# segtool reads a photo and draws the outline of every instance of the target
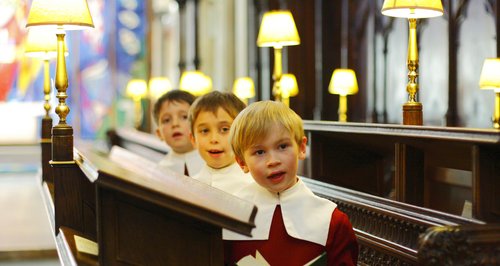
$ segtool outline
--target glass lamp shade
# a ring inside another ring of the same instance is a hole
[[[238,98],[243,99],[247,99],[251,98],[255,96],[255,91],[254,84],[253,80],[249,77],[242,77],[237,79],[236,79],[233,85],[233,92]]]
[[[146,96],[147,90],[147,84],[145,80],[139,79],[131,79],[128,83],[126,89],[126,95],[136,100],[140,99]]]
[[[149,80],[149,84],[150,94],[151,97],[156,99],[158,98],[165,93],[173,89],[170,81],[168,78],[164,77],[154,77]]]
[[[484,61],[480,77],[479,84],[480,88],[483,89],[491,89],[496,91],[494,92],[500,92],[500,58],[488,58]]]
[[[329,87],[329,94],[336,94],[345,96],[346,95],[356,94],[358,91],[358,86],[356,77],[355,72],[351,69],[337,69],[333,72]]]
[[[212,79],[200,71],[195,71],[184,71],[182,75],[181,75],[179,87],[182,90],[187,91],[196,96],[200,96],[209,92],[212,88]]]
[[[261,24],[257,40],[257,46],[262,47],[278,47],[296,45],[300,44],[300,38],[298,34],[296,26],[292,15],[290,11],[286,10],[276,10],[272,11],[269,11],[264,14]]]
[[[93,21],[86,0],[33,0],[28,17],[26,27],[39,26],[53,27],[59,30],[75,30],[90,27],[94,27]]]
[[[281,83],[282,96],[285,97],[293,97],[297,95],[299,91],[297,82],[296,78],[294,74],[286,73],[287,74],[283,74],[280,81]]]
[[[383,15],[394,17],[409,18],[424,18],[435,17],[443,15],[443,8],[441,0],[385,0],[382,7],[381,11]]]
[[[26,56],[50,60],[57,57],[57,39],[54,34],[56,34],[54,30],[47,29],[31,28],[28,32],[27,39],[25,45],[25,50],[24,52]],[[65,55],[68,55],[66,44],[65,46]]]

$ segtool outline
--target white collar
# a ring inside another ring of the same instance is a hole
[[[203,160],[196,149],[185,153],[177,153],[173,150],[166,155],[159,163],[159,165],[164,166],[172,170],[177,173],[184,174],[184,164],[188,169],[190,175],[194,175],[198,173],[202,168],[205,162]]]
[[[325,246],[328,236],[332,212],[336,209],[336,204],[328,200],[316,196],[299,178],[298,182],[290,188],[278,194],[272,193],[255,183],[240,191],[239,196],[252,202],[259,208],[255,220],[256,227],[252,232],[252,237],[245,236],[223,229],[223,240],[268,240],[272,219],[276,205],[280,204],[282,213],[283,220],[287,233],[294,238],[305,240]]]
[[[254,182],[254,181],[251,175],[243,172],[243,171],[236,162],[232,164],[223,168],[218,169],[212,168],[205,164],[199,173],[192,178],[194,178],[231,194],[239,193],[241,189]]]

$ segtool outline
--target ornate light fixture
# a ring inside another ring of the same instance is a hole
[[[262,47],[274,47],[274,62],[273,85],[273,89],[272,91],[276,101],[282,101],[282,94],[280,81],[282,77],[282,50],[283,46],[291,46],[300,44],[300,40],[293,17],[290,11],[286,10],[275,10],[264,13],[262,20],[257,40],[257,46]]]
[[[418,18],[427,18],[441,16],[443,13],[443,9],[441,0],[385,0],[381,11],[383,15],[394,17],[408,18],[409,22],[408,60],[407,58],[408,76],[409,81],[407,85],[408,100],[403,106],[403,124],[408,125],[422,125],[423,121],[422,104],[417,99],[417,95],[419,88],[417,81],[418,75],[418,64],[417,31],[416,33],[417,21]]]

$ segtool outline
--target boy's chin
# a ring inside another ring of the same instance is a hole
[[[194,148],[192,145],[185,145],[181,146],[169,145],[172,150],[177,153],[186,153],[191,151],[195,149]]]

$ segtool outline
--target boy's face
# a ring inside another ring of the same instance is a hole
[[[236,161],[229,142],[229,130],[234,119],[222,108],[219,107],[215,114],[209,111],[200,111],[197,117],[193,123],[193,136],[192,141],[207,165],[213,168],[218,169],[228,166]]]
[[[237,162],[242,168],[245,173],[250,172],[257,183],[270,191],[275,193],[283,191],[293,186],[297,181],[298,159],[305,159],[305,156],[307,139],[304,135],[301,142],[297,144],[292,134],[281,126],[275,125],[268,130],[273,134],[268,134],[259,141],[246,149],[243,154],[244,158],[236,158]]]
[[[190,140],[190,125],[188,119],[188,113],[190,106],[187,102],[181,101],[166,101],[161,105],[156,133],[159,138],[164,141],[177,153],[184,153],[193,150],[194,148]]]

